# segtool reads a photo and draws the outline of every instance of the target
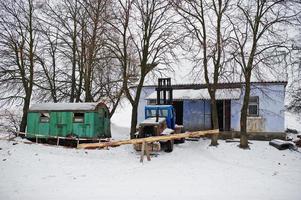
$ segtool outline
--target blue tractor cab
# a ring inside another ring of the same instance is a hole
[[[175,128],[175,116],[174,107],[171,105],[149,105],[145,106],[145,119],[153,117],[165,117],[166,119],[167,127],[174,130]]]

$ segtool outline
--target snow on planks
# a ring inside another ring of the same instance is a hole
[[[177,134],[166,135],[162,136],[158,136],[143,138],[124,140],[114,141],[99,143],[83,143],[78,145],[77,148],[82,149],[91,149],[109,147],[114,147],[127,144],[132,144],[147,143],[170,140],[185,138],[194,137],[198,137],[202,136],[219,134],[219,131],[220,130],[216,129],[214,130],[200,131],[183,133]]]

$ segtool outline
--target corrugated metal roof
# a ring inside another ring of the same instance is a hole
[[[183,100],[187,99],[194,100],[201,100],[199,99],[206,100],[210,100],[210,96],[208,92],[208,89],[180,89],[176,90],[173,90],[173,99],[176,100]],[[216,92],[216,99],[219,100],[238,99],[240,98],[241,93],[241,89],[217,89]],[[157,92],[155,91],[152,93],[147,97],[145,98],[148,100],[156,99],[157,97]]]
[[[94,103],[47,103],[33,104],[29,109],[29,111],[95,111],[99,105],[101,107],[106,107],[105,104],[97,102],[92,102]]]
[[[207,88],[207,84],[201,83],[203,84],[199,84],[191,83],[192,84],[187,83],[185,84],[173,84],[171,85],[173,89],[202,89]],[[243,82],[233,82],[229,83],[218,83],[216,87],[219,89],[239,88],[243,87],[246,84]],[[287,85],[287,81],[259,81],[257,82],[251,82],[251,85],[282,85],[286,86]],[[156,85],[145,85],[142,87],[159,87]]]

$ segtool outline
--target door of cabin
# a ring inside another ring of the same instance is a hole
[[[183,125],[183,101],[173,101],[173,106],[175,110],[175,118],[176,116],[175,123],[178,125]]]
[[[218,114],[219,130],[222,131],[230,131],[231,125],[231,100],[217,100],[217,108]]]

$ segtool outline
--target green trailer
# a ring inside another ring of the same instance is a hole
[[[31,106],[28,113],[27,122],[27,130],[26,137],[29,138],[46,138],[44,139],[59,137],[63,137],[67,138],[71,137],[80,138],[92,139],[107,138],[111,138],[110,123],[109,112],[107,106],[102,103],[45,103],[41,104],[35,104]]]

